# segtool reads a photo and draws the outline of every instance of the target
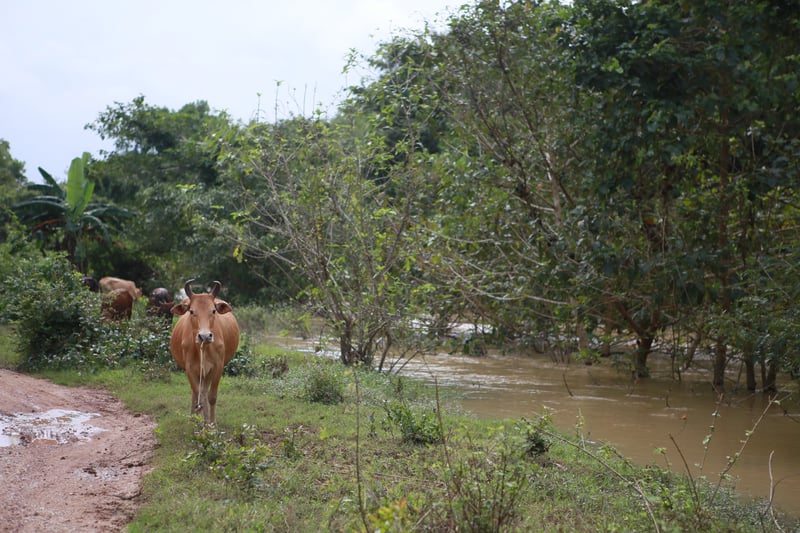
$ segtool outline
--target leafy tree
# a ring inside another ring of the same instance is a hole
[[[796,60],[792,54],[791,14],[785,7],[761,2],[636,2],[601,0],[576,0],[567,41],[576,58],[576,82],[596,97],[592,106],[585,109],[595,120],[590,142],[583,144],[593,159],[593,169],[584,175],[587,191],[600,193],[594,224],[586,224],[597,237],[596,272],[606,271],[616,294],[615,305],[626,324],[641,338],[635,369],[646,375],[646,354],[655,338],[668,324],[691,329],[691,322],[710,323],[697,315],[724,316],[736,312],[736,301],[741,295],[740,274],[753,250],[745,225],[758,219],[779,177],[772,169],[784,159],[797,129],[786,120],[796,115]],[[716,345],[714,385],[722,388],[730,341],[723,330],[708,331]]]
[[[33,198],[20,202],[14,207],[22,223],[28,225],[32,234],[41,241],[43,248],[48,247],[58,251],[66,252],[68,259],[78,268],[85,272],[87,265],[87,258],[85,252],[86,241],[92,239],[101,239],[105,243],[111,243],[111,233],[120,227],[123,220],[132,215],[128,210],[108,204],[99,204],[91,203],[95,184],[86,176],[86,167],[90,159],[90,154],[84,153],[82,157],[73,159],[69,168],[67,181],[64,187],[58,184],[52,176],[43,169],[38,168],[46,183],[40,184],[30,184],[28,188],[41,194]]]
[[[441,148],[440,143],[449,128],[446,110],[441,106],[436,81],[443,81],[437,74],[437,61],[432,38],[437,37],[426,30],[417,35],[405,37],[396,36],[379,46],[374,56],[367,58],[367,66],[378,73],[377,78],[366,85],[350,88],[351,96],[341,109],[341,114],[351,117],[381,115],[381,124],[376,134],[380,136],[393,164],[402,163],[409,152],[404,145],[408,140],[408,131],[415,131],[414,141],[427,153],[437,153]],[[373,171],[380,174],[384,169],[380,166]],[[372,179],[381,179],[382,175],[375,175]]]
[[[10,187],[22,187],[26,181],[26,177],[24,171],[24,163],[13,158],[10,151],[10,143],[4,139],[0,139],[0,190],[3,191]]]
[[[91,167],[98,182],[97,192],[141,213],[126,228],[126,247],[123,254],[103,247],[92,250],[109,271],[128,271],[146,286],[152,284],[181,288],[186,279],[220,280],[227,291],[236,292],[236,302],[253,301],[267,302],[276,293],[255,288],[264,285],[263,279],[273,279],[261,266],[248,264],[241,255],[234,256],[235,246],[224,224],[236,203],[236,193],[230,185],[236,174],[219,160],[221,147],[239,130],[224,113],[214,113],[205,101],[187,104],[177,110],[150,105],[141,95],[128,104],[118,103],[107,108],[89,128],[98,132],[103,139],[114,139],[115,149]]]
[[[219,185],[216,163],[216,149],[213,135],[225,130],[229,124],[229,119],[225,113],[212,113],[208,104],[204,101],[187,104],[177,111],[147,104],[143,95],[126,104],[120,103],[108,107],[95,122],[86,126],[97,133],[103,139],[113,139],[115,147],[103,160],[95,163],[93,173],[97,181],[97,191],[101,196],[112,199],[121,205],[134,205],[139,193],[148,187],[164,184],[201,184],[205,186]]]
[[[19,202],[23,197],[26,191],[25,186],[27,179],[24,172],[24,163],[13,158],[10,152],[10,144],[5,139],[0,139],[0,206],[0,239],[3,240],[9,238],[8,224],[13,224],[14,214],[10,207]]]
[[[441,141],[433,163],[438,186],[431,217],[429,274],[438,286],[447,287],[449,307],[439,307],[442,314],[466,315],[492,324],[501,337],[534,337],[544,330],[563,330],[571,339],[578,317],[571,312],[575,269],[573,236],[566,215],[574,207],[569,178],[576,163],[570,152],[580,130],[567,121],[567,111],[575,104],[554,23],[562,6],[480,2],[462,9],[450,22],[449,33],[433,38],[434,51],[428,53],[435,63],[429,83],[441,96],[440,108],[447,114],[437,122],[451,125],[450,134]]]
[[[323,317],[339,340],[341,361],[346,364],[391,364],[386,358],[389,348],[399,346],[418,310],[413,305],[414,284],[410,278],[416,246],[411,236],[416,202],[422,189],[420,176],[405,165],[391,169],[380,182],[370,179],[376,166],[384,165],[387,154],[374,129],[362,129],[363,121],[347,122],[343,119],[330,123],[319,120],[297,118],[275,126],[253,125],[250,141],[241,141],[236,157],[250,172],[241,179],[247,186],[242,190],[243,208],[237,215],[243,254],[255,258],[276,260],[299,273],[306,283],[300,295],[315,313]],[[387,195],[389,187],[402,194]],[[413,153],[403,159],[413,161]],[[415,147],[412,141],[403,146]]]

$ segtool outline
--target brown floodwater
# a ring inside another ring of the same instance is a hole
[[[724,483],[745,497],[769,497],[771,485],[776,506],[794,515],[800,515],[800,407],[796,383],[782,383],[781,404],[771,406],[767,395],[728,392],[720,401],[710,387],[710,374],[703,370],[685,372],[680,383],[670,379],[669,362],[650,356],[651,377],[633,384],[629,373],[611,367],[609,359],[593,366],[556,363],[546,356],[492,356],[478,357],[439,354],[420,357],[407,365],[402,373],[430,380],[444,386],[457,386],[463,393],[462,405],[468,411],[484,417],[533,419],[547,412],[560,430],[611,445],[625,456],[640,464],[659,464],[685,474],[687,464],[694,478],[703,477],[717,483],[730,458],[741,452]]]
[[[435,354],[415,357],[403,370],[401,374],[437,382],[440,386],[457,387],[462,393],[461,404],[465,410],[486,418],[534,419],[547,412],[559,430],[613,446],[623,455],[640,464],[658,464],[684,474],[690,469],[692,477],[717,482],[725,471],[729,458],[739,455],[723,483],[745,497],[769,498],[771,490],[776,507],[800,517],[800,402],[797,382],[780,382],[779,406],[771,405],[767,396],[761,393],[735,392],[738,375],[731,373],[729,391],[720,400],[710,387],[710,372],[702,368],[684,372],[680,382],[670,379],[669,362],[652,355],[648,361],[652,377],[633,383],[629,373],[613,368],[608,358],[593,366],[557,363],[545,355],[526,356],[496,355],[477,357],[446,354]],[[295,348],[310,346],[310,342],[283,338],[273,340]]]

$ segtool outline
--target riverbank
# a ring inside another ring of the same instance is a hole
[[[132,410],[155,418],[159,443],[142,491],[143,503],[130,527],[130,531],[184,529],[304,531],[335,530],[454,530],[498,526],[505,531],[696,530],[778,531],[772,508],[764,503],[742,504],[729,491],[653,467],[637,467],[612,449],[576,434],[566,438],[545,419],[489,421],[462,412],[456,391],[342,367],[334,362],[261,345],[255,350],[244,376],[223,378],[217,409],[218,430],[206,431],[188,414],[189,390],[184,375],[137,365],[80,376],[68,371],[47,374],[58,382],[106,387]],[[785,531],[798,526],[778,517]]]

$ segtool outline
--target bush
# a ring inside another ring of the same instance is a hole
[[[289,370],[289,361],[286,354],[277,354],[264,357],[260,364],[260,368],[263,373],[270,376],[272,378],[282,378]]]
[[[241,334],[238,349],[229,363],[225,366],[223,371],[226,376],[254,377],[256,373],[256,368],[254,364],[253,354],[249,344],[249,339],[246,334]]]
[[[459,531],[479,532],[490,531],[503,531],[512,528],[512,524],[519,518],[521,502],[524,498],[528,485],[528,475],[529,469],[517,453],[504,442],[499,450],[474,449],[471,453],[463,455],[451,468],[447,481],[449,494],[452,500],[455,522],[460,525]]]
[[[305,387],[305,391],[306,399],[312,402],[327,404],[329,405],[341,403],[344,399],[344,383],[340,372],[332,365],[318,364],[310,371]]]
[[[131,321],[108,322],[101,320],[100,295],[91,292],[81,283],[80,276],[63,256],[54,254],[26,259],[19,262],[3,281],[5,295],[3,313],[15,327],[17,350],[20,356],[20,367],[29,370],[48,368],[69,368],[84,371],[95,371],[101,368],[115,367],[133,361],[140,362],[147,373],[158,372],[163,373],[163,369],[171,367],[171,356],[168,349],[169,332],[159,319],[135,312]]]
[[[79,345],[92,340],[99,315],[99,299],[97,295],[88,291],[80,281],[80,275],[74,271],[67,259],[59,254],[21,260],[3,279],[4,299],[3,315],[15,325],[17,340],[16,347],[21,356],[21,368],[33,369],[51,366],[52,361]]]
[[[267,468],[272,456],[272,450],[258,438],[254,427],[244,425],[239,433],[229,438],[223,430],[205,426],[195,432],[192,440],[195,445],[195,450],[189,453],[186,460],[199,466],[209,469],[220,479],[231,483],[247,493],[253,494],[264,486],[262,475]]]
[[[415,410],[403,402],[395,401],[385,403],[384,408],[387,415],[383,427],[389,431],[395,428],[399,429],[402,441],[414,444],[436,444],[441,443],[443,437],[438,418],[434,412]]]

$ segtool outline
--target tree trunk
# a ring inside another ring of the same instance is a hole
[[[732,308],[729,285],[731,268],[730,267],[728,228],[729,206],[730,194],[728,190],[729,186],[730,145],[729,136],[730,129],[729,122],[729,106],[728,99],[730,91],[730,78],[727,70],[723,67],[720,72],[720,82],[721,106],[719,124],[720,143],[719,166],[719,205],[717,217],[718,243],[718,248],[721,259],[717,276],[720,282],[720,305],[722,313],[730,315]],[[727,360],[727,347],[725,338],[719,338],[717,342],[715,352],[713,386],[719,392],[724,389],[724,376]]]
[[[340,358],[343,364],[350,365],[354,363],[354,352],[352,340],[352,329],[353,331],[352,321],[349,320],[345,320],[342,330],[340,332]]]
[[[755,366],[754,355],[751,350],[745,354],[744,361],[746,372],[746,384],[747,390],[752,392],[756,390],[757,384],[756,385]]]
[[[649,371],[647,367],[647,358],[651,350],[654,339],[652,335],[648,335],[639,339],[637,348],[634,354],[634,366],[635,378],[644,378],[649,377]]]
[[[764,374],[762,379],[763,387],[763,392],[776,392],[777,390],[776,380],[777,374],[777,366],[774,362],[770,361],[768,365],[768,369],[765,376]],[[762,370],[766,364],[766,361],[762,366]]]
[[[724,388],[724,380],[727,361],[727,345],[723,342],[717,342],[715,349],[715,355],[713,367],[713,379],[712,384],[715,390],[716,391],[721,392]]]

